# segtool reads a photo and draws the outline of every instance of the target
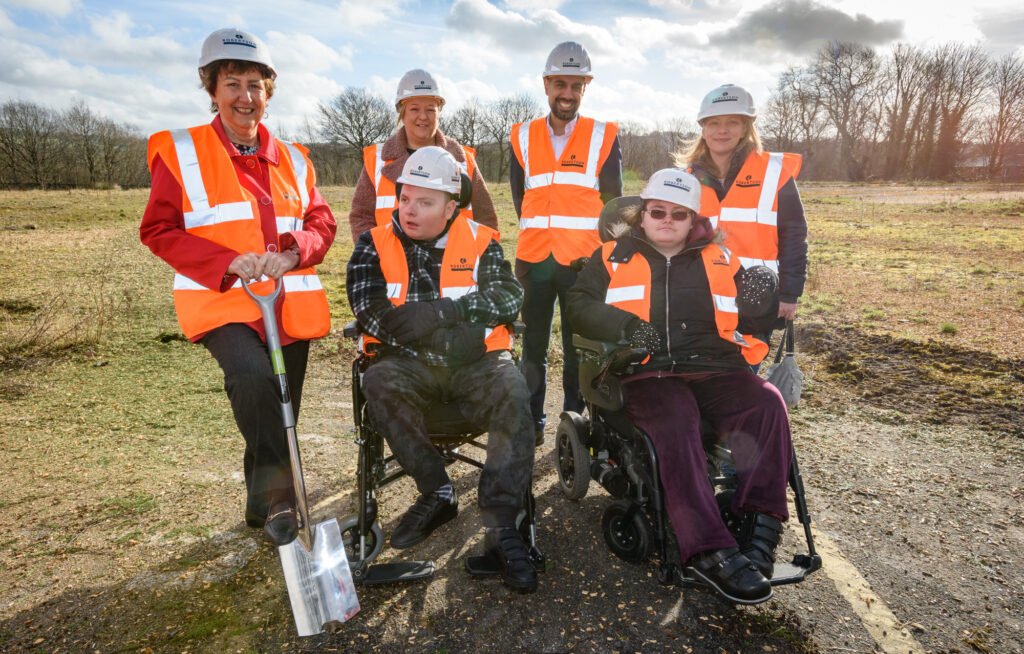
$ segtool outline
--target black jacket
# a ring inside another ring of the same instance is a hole
[[[779,298],[781,302],[795,303],[802,294],[807,275],[808,253],[807,235],[808,229],[801,198],[794,179],[791,179],[778,190],[777,218],[779,264]],[[720,201],[724,199],[726,194],[731,187],[743,162],[739,161],[733,164],[722,185],[717,178],[698,164],[692,164],[693,174],[700,180],[701,184],[714,190]]]
[[[635,228],[617,240],[612,255],[613,260],[626,261],[633,256],[644,256],[652,269],[651,322],[662,335],[662,348],[642,370],[702,370],[747,367],[739,346],[728,342],[718,335],[709,283],[700,252],[711,242],[707,237],[690,243],[683,251],[669,259],[660,253],[645,239],[642,230]],[[576,284],[568,293],[568,315],[575,332],[588,338],[613,342],[626,339],[641,321],[636,315],[604,302],[610,278],[598,248],[578,277]],[[742,334],[754,327],[741,323]]]

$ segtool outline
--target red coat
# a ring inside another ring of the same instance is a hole
[[[233,275],[227,275],[227,268],[239,253],[185,231],[181,187],[158,156],[152,163],[152,181],[150,197],[140,227],[140,240],[178,272],[209,288],[228,289],[238,279]],[[259,207],[262,230],[268,244],[277,242],[282,250],[297,248],[300,257],[298,268],[321,264],[335,236],[336,225],[332,212],[315,187],[310,194],[310,201],[301,232],[287,232],[279,236],[273,206],[261,203]],[[240,183],[258,197],[269,196],[269,165],[277,165],[280,156],[275,143],[265,126],[259,125],[260,150],[253,156],[242,156],[229,140],[217,115],[211,123],[232,159]],[[247,324],[263,337],[262,320]],[[281,336],[282,346],[295,340],[282,330]],[[199,334],[191,340],[198,341],[204,334]],[[281,325],[279,302],[278,321]]]

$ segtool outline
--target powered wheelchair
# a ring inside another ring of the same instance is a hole
[[[378,520],[377,491],[408,475],[389,450],[383,434],[373,423],[367,410],[367,402],[362,385],[363,374],[374,363],[375,355],[361,352],[352,363],[352,403],[357,444],[359,448],[357,468],[357,511],[340,522],[340,530],[354,580],[357,584],[381,584],[430,578],[436,570],[432,561],[401,561],[374,563],[384,547],[384,536]],[[430,405],[424,413],[431,441],[447,464],[460,461],[481,469],[485,462],[467,454],[462,450],[486,451],[485,430],[467,421],[454,401],[441,400]],[[535,502],[532,491],[528,489],[523,508],[516,519],[516,526],[528,547],[531,562],[538,573],[545,569],[546,559],[538,547],[535,517]],[[466,571],[475,578],[500,575],[499,562],[485,555],[467,557],[465,561]],[[353,321],[344,327],[344,337],[356,339],[360,337],[359,325]],[[513,325],[513,331],[521,332],[521,324]]]

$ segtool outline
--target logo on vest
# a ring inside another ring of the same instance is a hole
[[[736,102],[740,99],[735,95],[730,95],[728,91],[723,91],[721,95],[715,98],[710,101],[714,104],[724,102]]]
[[[450,270],[453,272],[473,272],[474,266],[469,264],[466,258],[462,257],[464,258],[460,258],[458,262],[453,262],[450,266]]]
[[[225,45],[239,45],[256,49],[257,47],[256,43],[246,38],[241,34],[236,34],[232,37],[223,38],[221,42]]]
[[[691,192],[691,187],[683,182],[681,178],[677,178],[674,180],[669,179],[664,181],[664,186],[668,186],[682,190],[685,192]]]
[[[576,154],[571,154],[569,159],[564,159],[561,163],[562,167],[567,167],[586,168],[586,161],[576,161]]]
[[[426,178],[430,177],[429,171],[424,171],[422,166],[418,166],[416,170],[409,171],[411,175]]]
[[[725,255],[720,253],[718,256],[711,261],[711,264],[717,266],[729,266],[729,259]]]
[[[736,186],[744,188],[753,187],[759,187],[761,184],[760,180],[752,180],[752,175],[746,175],[744,179],[736,182]]]

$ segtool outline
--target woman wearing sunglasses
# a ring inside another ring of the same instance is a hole
[[[774,557],[787,513],[786,490],[791,454],[790,432],[785,404],[775,388],[751,372],[749,366],[763,360],[768,345],[750,335],[777,316],[776,277],[766,266],[744,271],[738,259],[720,244],[722,237],[706,217],[699,216],[701,185],[695,177],[677,168],[655,172],[639,197],[622,198],[607,206],[601,220],[608,223],[611,212],[621,211],[624,222],[611,227],[616,239],[607,241],[589,260],[569,294],[568,314],[576,332],[594,340],[628,341],[631,347],[646,349],[651,355],[624,384],[625,412],[634,425],[648,434],[656,448],[666,508],[675,532],[681,559],[691,574],[733,602],[756,603],[770,599]],[[700,425],[703,416],[732,450],[739,483],[730,508],[740,526],[738,538],[726,527],[708,479]]]

